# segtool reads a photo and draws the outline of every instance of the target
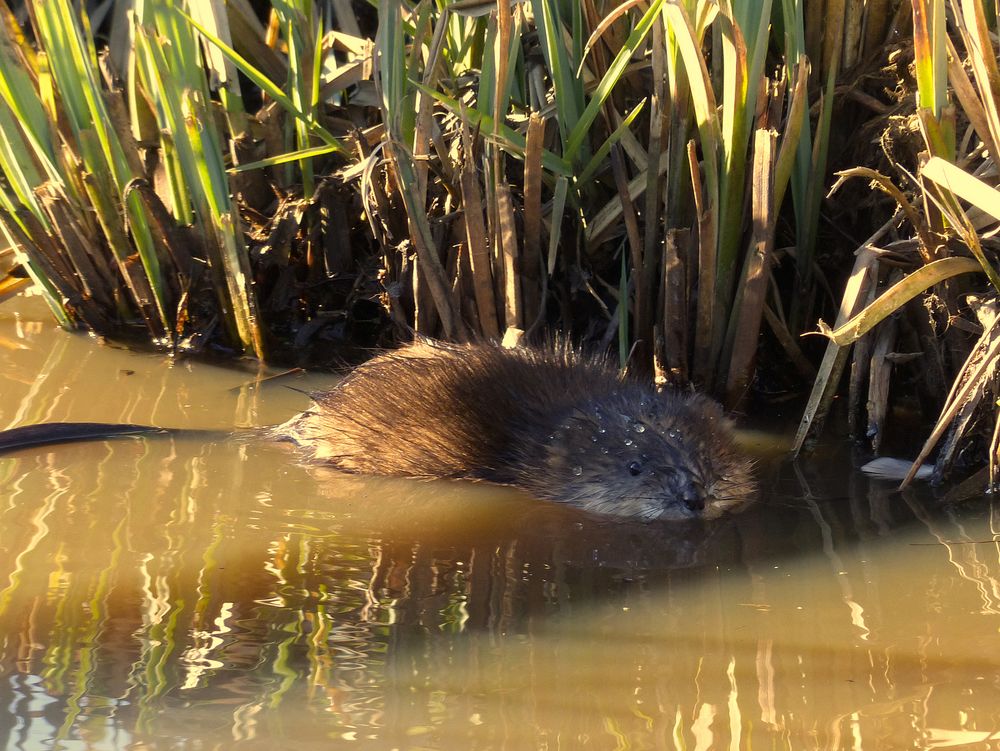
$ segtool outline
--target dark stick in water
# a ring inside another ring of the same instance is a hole
[[[377,357],[354,370],[335,389],[313,395],[315,406],[280,426],[256,432],[260,437],[297,443],[309,459],[352,473],[420,478],[469,479],[519,487],[539,498],[571,504],[595,513],[640,520],[713,518],[748,501],[755,493],[750,461],[735,447],[729,422],[717,404],[702,395],[655,391],[639,382],[620,379],[615,369],[604,360],[584,357],[567,346],[507,349],[491,345],[452,345],[421,342]],[[0,451],[52,443],[127,435],[193,433],[140,425],[61,424],[24,427],[0,433]]]

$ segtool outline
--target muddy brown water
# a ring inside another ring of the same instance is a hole
[[[571,511],[484,486],[352,478],[297,465],[289,448],[259,442],[186,439],[125,439],[31,450],[0,458],[0,748],[13,749],[476,749],[997,748],[1000,742],[1000,548],[987,498],[947,509],[924,489],[901,495],[858,475],[846,450],[833,445],[819,459],[766,472],[763,501],[743,514],[707,529],[599,523]],[[333,384],[330,377],[298,377],[255,385],[256,374],[123,351],[56,330],[37,298],[0,305],[0,427],[50,420],[124,421],[211,428],[278,423],[307,404],[299,391]]]

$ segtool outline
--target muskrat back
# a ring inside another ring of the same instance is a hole
[[[573,504],[591,512],[646,520],[712,518],[749,499],[754,489],[750,462],[735,448],[729,423],[716,403],[701,395],[654,391],[638,382],[621,380],[613,367],[604,360],[584,357],[567,346],[507,349],[491,345],[451,345],[421,342],[379,356],[357,368],[332,390],[314,395],[315,406],[272,431],[272,437],[294,441],[312,458],[348,472],[421,478],[471,479],[516,486],[540,498]]]

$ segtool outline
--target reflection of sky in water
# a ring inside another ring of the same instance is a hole
[[[599,522],[490,487],[350,478],[294,465],[287,447],[189,439],[84,444],[0,458],[0,748],[331,748],[509,748],[934,747],[979,745],[1000,722],[1000,676],[996,646],[1000,570],[991,517],[981,501],[949,513],[918,493],[900,496],[867,484],[835,450],[819,461],[770,475],[765,502],[712,531]],[[302,396],[277,384],[247,390],[251,375],[113,350],[11,316],[0,306],[0,425],[46,419],[129,420],[212,427],[276,422],[302,406]],[[30,340],[31,350],[3,344]]]

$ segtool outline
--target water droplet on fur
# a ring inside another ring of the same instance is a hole
[[[598,441],[598,437],[595,435],[591,437],[591,440],[593,443],[597,443]]]
[[[676,429],[672,429],[668,431],[668,436],[671,438],[675,439],[679,438],[680,434]]]
[[[626,447],[627,446],[631,446],[633,445],[633,441],[630,439],[625,439],[624,443]]]
[[[580,466],[574,466],[572,469],[572,474],[575,476],[581,476],[582,474],[582,467]]]
[[[603,447],[600,451],[604,454],[609,454],[610,452],[608,448],[607,447]]]
[[[552,442],[555,441],[555,436],[554,434],[550,434],[548,437],[548,441]]]
[[[640,423],[635,423],[633,426],[633,430],[638,433],[643,433],[646,429],[644,425]]]
[[[607,432],[605,428],[604,429],[603,427],[598,429],[598,433],[603,435],[604,434]]]

